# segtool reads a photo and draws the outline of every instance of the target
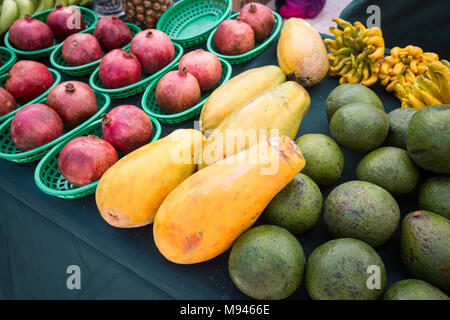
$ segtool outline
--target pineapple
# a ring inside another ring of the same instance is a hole
[[[163,13],[173,4],[172,0],[122,0],[123,6],[128,22],[133,23],[137,25],[143,29],[150,28],[155,28],[158,20]]]

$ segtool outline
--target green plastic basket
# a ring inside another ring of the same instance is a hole
[[[58,159],[60,152],[67,143],[75,137],[91,135],[102,137],[102,124],[101,120],[97,120],[74,135],[61,142],[52,149],[39,163],[36,169],[34,178],[37,186],[41,191],[50,195],[65,199],[75,199],[84,197],[94,193],[99,182],[97,181],[82,187],[76,187],[69,183],[61,174],[57,165]],[[150,117],[153,124],[153,133],[152,142],[160,138],[161,133],[161,126],[157,120]]]
[[[51,148],[60,142],[74,135],[100,117],[106,110],[109,106],[111,101],[107,95],[100,93],[96,93],[97,102],[99,109],[97,113],[77,127],[71,130],[65,130],[62,136],[42,146],[25,152],[18,149],[13,142],[10,135],[10,127],[13,117],[10,118],[0,125],[0,158],[17,163],[27,163],[41,159]],[[45,103],[47,99],[43,98],[39,103]]]
[[[14,51],[11,50],[5,47],[0,47],[0,56],[2,63],[0,67],[0,75],[7,73],[12,66],[17,60],[17,56]]]
[[[52,75],[53,79],[53,83],[51,87],[46,91],[36,98],[31,101],[30,101],[23,105],[18,105],[17,108],[13,111],[0,117],[0,124],[5,120],[13,116],[23,107],[30,104],[36,103],[40,101],[47,96],[47,95],[53,87],[60,83],[61,79],[61,75],[55,70],[51,68],[48,68]],[[2,75],[4,76],[0,76],[0,86],[4,88],[6,80],[6,75]]]
[[[183,54],[183,48],[176,43],[174,43],[175,51],[175,56],[172,62],[154,74],[150,75],[143,73],[139,82],[121,88],[113,89],[108,89],[104,87],[100,80],[98,73],[99,67],[97,67],[91,75],[89,81],[90,86],[96,91],[104,93],[109,95],[113,99],[120,99],[134,95],[143,92],[147,87],[149,83],[160,75],[164,74],[169,69],[176,64]]]
[[[225,60],[219,58],[222,65],[222,74],[221,78],[216,86],[207,92],[202,93],[200,102],[194,106],[184,111],[174,114],[168,114],[161,110],[155,101],[156,87],[159,80],[163,75],[162,75],[153,81],[146,90],[144,94],[141,102],[143,110],[156,119],[163,123],[172,124],[183,122],[194,117],[200,113],[202,107],[212,92],[218,87],[230,79],[232,71],[231,65]],[[167,72],[178,69],[178,63],[169,70]]]
[[[79,66],[69,66],[63,58],[62,53],[62,49],[63,43],[61,43],[53,50],[50,56],[50,63],[57,69],[69,75],[74,76],[81,76],[92,73],[97,67],[100,63],[101,59]],[[142,30],[136,25],[130,23],[126,23],[130,29],[132,37],[136,34]],[[93,34],[94,30],[95,29],[91,29],[85,33]],[[125,46],[121,48],[128,50],[130,43]]]
[[[192,47],[206,41],[210,32],[214,29],[224,20],[230,15],[232,8],[232,0],[184,0],[178,2],[168,9],[159,19],[157,25],[157,29],[162,31],[168,34],[172,41],[176,42],[185,47]]]
[[[266,50],[271,43],[276,37],[280,31],[282,26],[282,19],[280,15],[272,10],[275,18],[275,23],[273,28],[269,36],[264,41],[260,43],[255,45],[253,49],[245,53],[238,55],[228,55],[220,54],[217,50],[214,44],[213,38],[216,31],[211,32],[207,41],[207,50],[213,53],[219,57],[226,60],[232,64],[238,64],[252,59],[261,54],[265,50]],[[235,19],[240,13],[234,13],[229,19]]]
[[[48,57],[51,53],[58,45],[60,42],[55,39],[53,46],[39,50],[31,51],[25,51],[17,49],[9,42],[9,32],[7,32],[4,37],[4,41],[6,46],[7,47],[15,52],[16,54],[33,59],[36,59]],[[80,32],[81,33],[86,32],[94,28],[98,20],[96,13],[89,9],[82,7],[74,6],[70,6],[76,8],[80,11],[85,23],[85,29]],[[48,14],[56,8],[51,8],[53,9],[46,10],[33,15],[33,18],[46,22]]]

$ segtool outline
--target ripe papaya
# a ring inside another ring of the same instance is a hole
[[[158,208],[167,195],[184,180],[196,171],[196,164],[197,158],[201,152],[201,147],[204,137],[200,132],[192,129],[179,129],[164,138],[148,144],[132,152],[115,163],[100,179],[96,192],[96,203],[101,215],[107,223],[115,227],[126,228],[138,227],[152,223]]]
[[[302,86],[297,83],[292,81],[288,81],[274,88],[261,93],[255,97],[246,104],[240,107],[222,121],[215,130],[211,133],[203,147],[203,153],[202,160],[198,167],[202,168],[216,162],[236,153],[248,148],[271,135],[271,130],[280,130],[272,133],[280,136],[285,135],[292,139],[295,138],[301,122],[309,107],[310,103],[310,98],[308,93]]]
[[[303,86],[308,87],[313,85],[323,80],[327,73],[329,66],[327,52],[323,41],[319,33],[304,20],[299,18],[289,18],[283,25],[281,30],[280,37],[277,47],[277,53],[278,63],[281,68],[286,74],[288,80],[294,80],[298,82]]]
[[[213,258],[230,248],[235,239],[253,224],[274,196],[289,183],[304,166],[305,162],[300,150],[291,139],[285,136],[277,138],[272,138],[197,172],[184,181],[168,195],[160,207],[156,215],[153,228],[154,240],[159,251],[170,261],[181,264],[190,264],[202,262]],[[258,161],[248,161],[255,158]]]
[[[272,65],[261,67],[248,70],[234,77],[219,87],[212,93],[203,106],[200,116],[201,127],[203,132],[216,128],[223,119],[239,107],[245,104],[256,95],[264,91],[275,87],[282,83],[286,80],[286,76],[280,68]]]

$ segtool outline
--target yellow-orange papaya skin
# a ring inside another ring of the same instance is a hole
[[[199,263],[213,258],[227,250],[238,237],[254,223],[268,204],[277,193],[284,188],[305,165],[305,161],[299,149],[292,140],[284,136],[279,138],[272,138],[199,171],[187,179],[171,192],[159,209],[156,215],[153,229],[155,243],[161,253],[170,261],[180,264],[190,264]],[[258,161],[239,164],[236,160],[243,155],[253,155],[262,150],[265,155]],[[274,162],[279,162],[277,171],[271,171]]]
[[[139,227],[152,223],[158,208],[169,193],[184,180],[196,171],[196,165],[197,159],[201,152],[201,145],[204,139],[200,131],[189,129],[179,129],[164,138],[148,144],[134,151],[118,161],[103,175],[99,182],[96,192],[96,201],[98,209],[104,220],[114,227],[125,228]]]

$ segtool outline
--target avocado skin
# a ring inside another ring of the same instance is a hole
[[[443,292],[437,288],[426,282],[421,280],[415,279],[407,279],[395,283],[386,291],[383,297],[383,300],[450,300],[448,296]]]
[[[420,177],[420,171],[409,157],[407,152],[402,149],[394,147],[383,147],[372,151],[363,158],[357,166],[356,173],[357,179],[373,183],[385,189],[393,195],[396,196],[407,194],[413,191],[417,185]]]
[[[302,281],[305,263],[305,259],[302,247],[298,241],[290,232],[283,228],[270,225],[260,225],[245,232],[233,245],[229,258],[228,270],[231,278],[234,283],[242,292],[251,297],[256,299],[275,300],[286,298],[297,290]]]
[[[346,238],[329,241],[314,250],[308,259],[306,270],[305,281],[307,290],[310,296],[314,300],[375,300],[380,298],[384,291],[386,283],[386,272],[383,262],[375,250],[361,240]],[[367,268],[373,265],[380,267],[380,289],[369,289],[367,285],[367,281],[370,275]]]
[[[423,185],[420,191],[418,205],[419,209],[431,211],[450,219],[450,175],[443,175],[429,178]]]
[[[385,145],[401,148],[406,150],[406,134],[409,123],[412,117],[417,111],[417,109],[407,108],[398,108],[391,111],[388,115],[390,119],[390,127],[385,143],[387,144]]]
[[[324,204],[324,219],[327,225],[329,231],[335,238],[345,238],[349,237],[361,240],[375,248],[381,246],[389,240],[396,230],[400,221],[400,211],[396,200],[384,189],[374,184],[363,181],[351,181],[340,185],[330,192]]]
[[[371,105],[384,111],[384,108],[382,103],[378,96],[370,89],[360,84],[347,83],[338,86],[332,90],[327,98],[326,103],[326,114],[329,122],[330,121],[334,113],[340,108],[347,104],[356,102],[361,103],[366,103]]]
[[[443,217],[432,212],[423,210],[413,212],[407,215],[403,220],[401,227],[401,241],[400,245],[401,257],[404,265],[408,272],[414,277],[428,282],[434,285],[448,293],[450,290],[450,220]]]
[[[412,117],[407,130],[406,143],[408,153],[414,162],[423,169],[435,173],[446,174],[450,174],[450,105],[438,105],[426,107],[420,110]]]

